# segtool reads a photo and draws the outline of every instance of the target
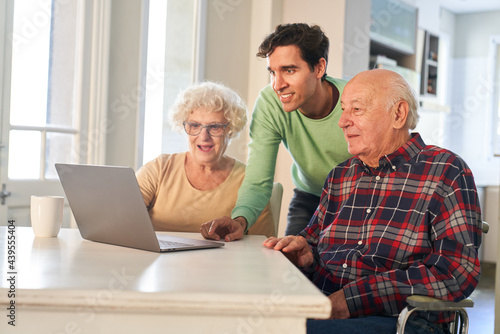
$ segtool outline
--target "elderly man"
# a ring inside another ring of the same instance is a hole
[[[332,308],[331,318],[337,320],[308,320],[308,331],[312,333],[396,333],[396,315],[404,308],[408,295],[416,294],[457,301],[469,296],[477,285],[480,275],[480,266],[476,251],[481,239],[481,216],[478,198],[471,170],[462,159],[450,151],[434,146],[426,146],[418,133],[411,133],[418,120],[417,103],[411,89],[403,78],[394,72],[380,69],[361,72],[347,84],[341,98],[343,113],[339,122],[353,157],[334,168],[327,177],[318,207],[307,228],[298,236],[268,239],[263,243],[266,247],[281,251],[305,273],[331,300]],[[414,333],[448,333],[447,315],[421,314],[409,324]]]

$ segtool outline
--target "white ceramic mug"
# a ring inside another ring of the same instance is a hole
[[[31,206],[30,211],[31,219],[31,223],[35,236],[40,237],[56,237],[58,234],[62,224],[64,201],[64,197],[58,196],[33,196],[31,198]]]

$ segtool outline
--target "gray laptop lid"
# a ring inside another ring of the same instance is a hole
[[[156,234],[147,211],[142,195],[133,170],[127,167],[103,166],[64,164],[55,164],[56,168],[68,201],[83,239],[157,252],[219,247],[224,245],[223,243],[204,240],[188,239]],[[170,241],[170,246],[165,249],[160,249],[159,238],[164,243]]]

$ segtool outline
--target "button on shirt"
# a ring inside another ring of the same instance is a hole
[[[397,315],[406,305],[406,297],[413,294],[426,295],[446,300],[458,301],[470,295],[476,286],[480,276],[480,268],[477,252],[481,238],[480,222],[481,215],[477,193],[471,171],[461,158],[449,151],[433,146],[426,146],[418,133],[414,133],[409,142],[390,155],[382,158],[378,168],[374,169],[364,165],[358,158],[354,157],[334,168],[326,180],[319,206],[307,228],[301,233],[311,246],[315,260],[311,267],[302,269],[327,296],[340,289],[344,291],[351,317],[376,314]]]

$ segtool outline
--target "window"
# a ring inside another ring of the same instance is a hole
[[[78,117],[75,105],[75,83],[79,78],[76,64],[79,62],[78,51],[78,19],[82,1],[59,1],[19,0],[14,2],[12,46],[9,146],[8,179],[44,180],[57,178],[54,166],[54,162],[76,162],[76,153]]]
[[[202,30],[202,20],[204,9],[204,1],[188,0],[150,0],[149,6],[147,65],[145,97],[145,120],[143,161],[147,162],[153,159],[161,153],[171,153],[187,151],[187,143],[185,135],[172,131],[167,119],[169,107],[173,104],[178,93],[195,81],[199,80],[200,67],[198,54],[202,53],[199,35]]]
[[[54,162],[70,162],[102,164],[105,150],[104,134],[98,129],[104,122],[107,110],[107,88],[109,49],[109,34],[111,18],[111,0],[5,0],[0,3],[0,48],[1,126],[0,183],[7,196],[0,206],[1,221],[14,220],[21,226],[29,225],[30,194],[43,194],[63,196],[63,191],[54,169]],[[65,209],[63,227],[76,226],[71,221],[70,211]]]
[[[106,118],[107,104],[105,91],[107,87],[107,68],[109,41],[109,24],[111,9],[111,0],[45,0],[8,0],[14,7],[12,38],[12,62],[10,80],[10,121],[6,130],[9,142],[8,179],[41,181],[57,179],[54,163],[59,162],[100,164],[105,162],[105,135],[99,129]],[[149,161],[161,153],[184,152],[187,148],[186,136],[172,131],[167,121],[167,112],[179,92],[198,79],[201,58],[197,56],[201,51],[199,34],[204,29],[200,23],[206,0],[149,0],[148,52],[146,78],[144,90],[145,102],[145,119],[143,161]]]

